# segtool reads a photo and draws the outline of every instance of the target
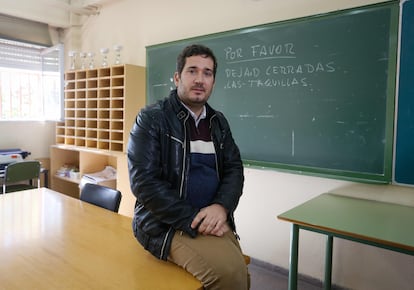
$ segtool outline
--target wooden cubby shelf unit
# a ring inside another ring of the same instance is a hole
[[[65,72],[64,107],[64,121],[56,124],[56,144],[76,146],[92,149],[125,152],[130,130],[137,113],[145,104],[145,68],[138,66],[125,64],[109,67]]]

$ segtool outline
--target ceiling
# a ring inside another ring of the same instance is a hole
[[[99,13],[100,4],[111,0],[33,0],[0,0],[0,14],[6,15],[47,24],[51,26],[65,28],[80,24],[82,16],[94,15]]]

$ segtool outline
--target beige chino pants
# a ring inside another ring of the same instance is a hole
[[[178,231],[173,238],[170,254],[168,258],[170,261],[180,266],[201,281],[205,289],[212,290],[245,290],[249,289],[250,279],[243,255],[238,241],[233,233],[230,231],[221,237],[209,235],[198,235],[196,238],[192,238],[186,234]]]

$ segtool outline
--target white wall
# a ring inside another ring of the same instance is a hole
[[[50,145],[55,144],[55,122],[29,121],[0,121],[0,149],[20,148],[20,149],[31,152],[31,155],[27,159],[48,158],[49,156],[49,151]]]
[[[99,54],[99,48],[106,47],[112,48],[114,44],[123,44],[122,58],[124,62],[145,66],[145,46],[149,45],[271,22],[321,13],[379,2],[374,0],[339,0],[335,1],[317,0],[296,0],[286,1],[264,0],[212,0],[208,1],[184,0],[155,0],[151,1],[135,0],[121,0],[117,1],[106,1],[99,15],[89,17],[82,28],[72,28],[66,35],[67,49],[78,49],[82,51],[92,51]],[[246,168],[246,178],[245,189],[236,216],[242,247],[245,252],[255,258],[286,268],[289,262],[290,224],[275,219],[277,215],[319,194],[329,191],[336,191],[345,194],[368,192],[369,197],[375,199],[393,196],[402,191],[400,199],[403,203],[414,196],[414,189],[389,186],[361,185],[350,182],[284,173],[269,170]],[[413,289],[414,279],[412,272],[414,268],[414,258],[405,255],[341,240],[335,239],[334,244],[333,283],[353,289],[370,290]],[[301,232],[299,264],[299,272],[319,279],[323,279],[324,237],[315,233]],[[80,40],[72,38],[79,34]],[[113,62],[113,52],[109,60]]]

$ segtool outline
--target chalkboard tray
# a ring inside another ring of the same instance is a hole
[[[147,103],[152,103],[167,96],[174,85],[172,79],[175,69],[176,56],[187,44],[200,43],[209,46],[215,53],[218,60],[218,69],[214,92],[209,102],[214,108],[224,113],[229,120],[234,137],[240,148],[243,160],[248,165],[274,168],[341,179],[385,183],[391,181],[395,89],[398,31],[398,0],[319,15],[263,25],[156,45],[147,47]]]

